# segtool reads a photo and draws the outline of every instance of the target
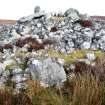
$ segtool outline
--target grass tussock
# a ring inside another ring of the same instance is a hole
[[[52,88],[45,88],[41,87],[39,83],[34,81],[28,81],[29,86],[27,90],[27,94],[30,98],[32,101],[33,105],[62,105],[62,101],[60,100],[62,100],[60,96],[59,94],[58,96],[56,89]]]
[[[104,99],[103,101],[104,97],[105,99],[105,84],[102,82],[98,82],[100,81],[96,80],[96,78],[91,75],[79,75],[75,77],[72,81],[74,85],[73,92],[73,94],[71,96],[71,100],[70,105],[104,105],[105,103],[103,104]]]
[[[34,81],[29,80],[28,83],[28,88],[27,90],[22,92],[22,91],[18,93],[12,93],[6,89],[4,90],[0,89],[0,105],[105,105],[105,82],[96,80],[96,78],[92,75],[85,74],[83,75],[77,75],[72,78],[72,81],[71,79],[66,82],[64,86],[60,87],[55,87],[45,88],[41,87],[39,83]]]

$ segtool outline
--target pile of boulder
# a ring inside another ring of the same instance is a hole
[[[105,51],[105,21],[102,20],[98,21],[92,18],[85,14],[81,14],[75,9],[71,8],[67,10],[63,13],[64,12],[54,13],[47,13],[41,10],[39,6],[37,6],[36,8],[35,6],[34,14],[24,17],[20,18],[14,25],[4,25],[0,26],[0,84],[3,85],[7,84],[8,80],[12,80],[11,81],[14,85],[15,89],[26,88],[27,86],[26,81],[29,79],[36,80],[40,81],[40,84],[45,87],[56,85],[60,85],[67,80],[67,75],[64,67],[64,63],[63,59],[48,56],[47,51],[49,50],[53,50],[60,53],[64,54],[65,56],[69,55],[75,51],[78,50],[90,50],[94,51],[98,50]],[[96,57],[95,57],[94,53],[88,53],[86,54],[88,61],[94,61]],[[70,64],[69,69],[75,69],[75,65]],[[45,53],[42,52],[44,51]]]

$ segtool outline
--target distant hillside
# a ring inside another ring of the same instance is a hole
[[[92,18],[105,20],[105,16],[91,16]]]
[[[0,19],[0,25],[1,25],[5,24],[4,25],[8,24],[12,24],[11,25],[16,23],[16,20],[8,20]]]

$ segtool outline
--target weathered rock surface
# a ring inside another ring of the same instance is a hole
[[[56,62],[56,61],[50,58],[46,58],[48,59],[41,60],[31,59],[30,61],[29,68],[28,68],[31,74],[33,80],[37,80],[40,81],[41,85],[44,85],[44,87],[49,86],[57,85],[61,85],[62,83],[66,81],[66,74],[64,70],[63,66],[62,66],[57,63]]]

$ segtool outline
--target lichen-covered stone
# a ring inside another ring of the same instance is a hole
[[[43,85],[48,86],[59,85],[66,81],[66,76],[65,72],[63,68],[63,66],[59,65],[61,64],[56,63],[55,59],[53,62],[53,59],[49,58],[46,59],[42,60],[38,60],[34,59],[30,62],[29,67],[30,72],[33,80],[39,80],[41,84],[45,84]]]

